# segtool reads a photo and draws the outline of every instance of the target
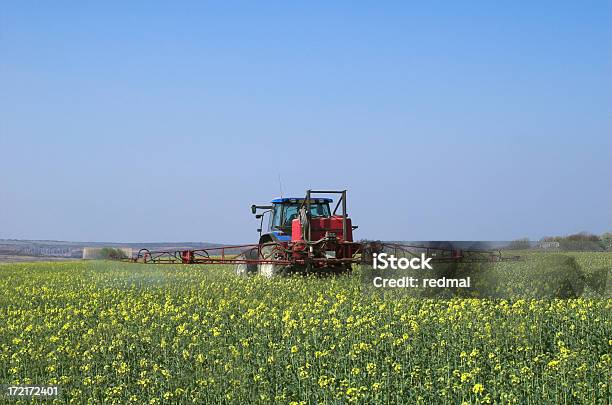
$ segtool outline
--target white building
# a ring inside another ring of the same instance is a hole
[[[540,242],[539,247],[542,249],[557,249],[560,247],[560,243],[557,241],[543,241],[545,242]]]

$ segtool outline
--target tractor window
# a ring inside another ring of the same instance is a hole
[[[316,216],[324,217],[328,217],[330,216],[330,212],[329,205],[326,203],[319,203],[317,204],[312,204],[311,206],[310,213],[312,217],[318,217]]]
[[[292,223],[292,220],[298,218],[299,214],[299,210],[300,204],[294,205],[287,205],[284,214],[283,221],[285,227],[290,227]],[[316,204],[311,204],[310,209],[310,213],[311,217],[329,217],[330,215],[329,205],[325,203],[318,203]]]
[[[292,220],[298,218],[300,203],[297,204],[281,204],[275,205],[273,214],[272,225],[273,228],[291,228]],[[330,212],[329,205],[326,203],[316,203],[310,205],[310,213],[312,217],[330,217]]]
[[[275,228],[280,228],[281,226],[282,208],[283,206],[279,204],[274,206],[273,216],[272,227]]]
[[[286,208],[284,216],[284,226],[286,227],[290,227],[292,223],[292,220],[298,218],[298,211],[299,205],[287,205]]]

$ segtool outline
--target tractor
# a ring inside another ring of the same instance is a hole
[[[414,244],[402,242],[354,241],[352,232],[356,229],[347,213],[347,190],[307,190],[305,196],[300,198],[276,198],[268,205],[251,205],[251,211],[260,222],[258,243],[243,245],[218,246],[195,249],[159,251],[150,251],[146,248],[140,249],[136,257],[128,259],[133,262],[156,264],[203,264],[234,265],[235,273],[239,276],[259,275],[270,277],[296,274],[343,274],[351,271],[354,264],[372,265],[373,256],[384,252],[400,257],[431,257],[431,262],[439,264],[439,270],[445,273],[454,274],[459,263],[489,263],[503,260],[501,253],[477,247],[473,248],[436,242]],[[329,196],[335,196],[339,197],[335,203]]]
[[[271,205],[252,205],[251,209],[256,218],[260,220],[259,239],[257,246],[247,250],[240,255],[246,262],[237,264],[235,268],[236,274],[241,276],[259,274],[268,277],[295,273],[324,272],[336,274],[350,271],[354,256],[362,245],[353,242],[353,230],[358,227],[353,225],[346,211],[346,190],[338,191],[307,190],[305,198],[278,198],[271,201]],[[336,194],[340,196],[332,211],[330,205],[334,201],[329,197],[316,197],[321,194],[332,195]],[[264,223],[267,218],[267,226],[264,231]]]

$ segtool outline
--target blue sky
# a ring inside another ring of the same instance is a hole
[[[187,241],[254,242],[257,225],[249,210],[251,203],[264,203],[279,194],[279,173],[286,194],[302,195],[306,188],[348,188],[350,214],[360,227],[355,237],[398,240],[508,239],[588,231],[599,233],[612,230],[612,5],[607,1],[482,2],[334,2],[265,2],[4,2],[0,13],[0,238],[20,238],[101,241]]]

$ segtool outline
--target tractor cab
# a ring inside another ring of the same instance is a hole
[[[258,229],[260,232],[260,243],[263,243],[272,241],[287,242],[292,240],[292,230],[293,220],[299,219],[299,211],[305,202],[305,198],[278,198],[271,201],[272,206],[252,206],[266,211],[256,216],[261,219],[262,227]],[[310,218],[327,218],[331,217],[330,204],[333,200],[329,198],[311,198],[309,206],[310,208]],[[264,233],[263,226],[264,216],[268,213],[268,225]]]
[[[260,227],[258,231],[260,235],[259,243],[275,242],[280,243],[302,242],[307,243],[319,243],[324,239],[328,241],[334,240],[338,242],[353,242],[352,231],[358,227],[353,226],[346,210],[346,190],[336,191],[325,191],[307,190],[305,198],[280,198],[272,200],[271,205],[263,206],[255,205],[251,206],[252,213],[260,220]],[[341,195],[332,212],[329,205],[334,201],[330,198],[312,196],[315,194],[338,194]],[[264,232],[264,217],[268,215],[268,225]],[[262,212],[258,214],[257,210],[264,210]]]

